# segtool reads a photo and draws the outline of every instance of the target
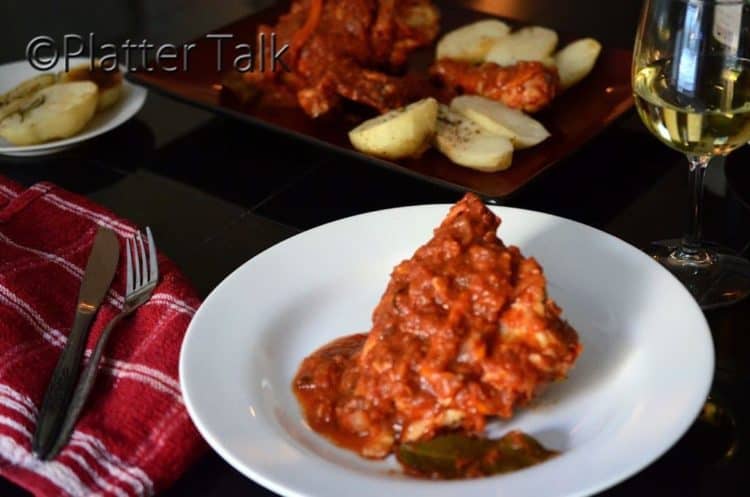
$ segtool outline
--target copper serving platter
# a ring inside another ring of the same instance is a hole
[[[347,138],[347,131],[371,115],[362,109],[347,108],[323,118],[313,120],[298,109],[261,107],[254,104],[243,105],[221,91],[222,72],[217,71],[216,41],[201,37],[193,42],[197,45],[190,51],[188,71],[167,72],[159,69],[152,72],[142,70],[129,73],[128,78],[153,90],[188,103],[272,129],[350,156],[356,161],[365,161],[455,189],[473,191],[488,199],[501,200],[514,194],[535,177],[579,148],[632,106],[630,75],[631,51],[605,47],[592,73],[583,81],[555,99],[549,108],[535,116],[547,127],[552,136],[536,147],[516,152],[510,170],[493,173],[483,173],[455,165],[437,151],[431,149],[418,159],[391,161],[370,157],[353,149]],[[213,32],[234,34],[231,43],[245,42],[255,46],[257,24],[271,24],[288,9],[288,1],[282,1],[270,8],[244,18]],[[438,0],[441,13],[442,32],[488,16],[488,14]],[[415,52],[410,59],[409,70],[425,70],[433,60],[433,47]],[[235,55],[224,49],[222,67],[231,68],[231,60]],[[580,37],[561,34],[561,44]],[[472,7],[487,10],[485,5],[469,2]],[[252,142],[252,134],[248,133],[248,143]]]

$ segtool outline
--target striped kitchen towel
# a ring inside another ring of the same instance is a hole
[[[134,233],[135,226],[85,199],[51,184],[41,183],[25,190],[0,175],[0,474],[40,497],[67,496],[95,496],[138,497],[151,495],[175,481],[206,448],[186,413],[178,381],[178,357],[183,336],[200,300],[172,263],[160,255],[160,281],[150,301],[119,326],[110,340],[94,390],[68,445],[53,461],[43,462],[34,457],[29,446],[41,400],[72,323],[78,291],[97,228],[103,225],[115,231],[121,239]],[[113,284],[93,324],[87,348],[87,356],[105,324],[122,308],[125,282],[123,257]]]

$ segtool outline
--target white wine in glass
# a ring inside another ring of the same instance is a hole
[[[705,57],[696,61],[708,73],[706,78],[698,83],[702,85],[691,95],[676,92],[670,84],[670,75],[675,71],[673,59],[657,61],[638,70],[633,81],[635,97],[642,120],[653,134],[672,147],[687,154],[702,156],[725,155],[750,140],[750,60],[740,59],[730,61],[717,57]]]
[[[701,242],[701,213],[705,170],[713,156],[725,156],[750,140],[750,6],[743,0],[646,0],[636,40],[633,64],[633,88],[637,110],[646,127],[665,144],[686,154],[689,162],[690,203],[688,231],[678,243],[658,242],[652,255],[674,273],[688,288],[703,308],[711,308],[732,303],[750,294],[750,262],[735,255]]]

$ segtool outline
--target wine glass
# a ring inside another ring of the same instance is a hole
[[[689,197],[690,207],[686,234],[678,241],[656,242],[651,254],[682,281],[704,309],[730,304],[750,294],[750,262],[725,249],[701,241],[701,214],[703,203],[703,183],[706,168],[713,157],[726,155],[750,140],[750,7],[744,0],[646,0],[638,29],[635,45],[632,71],[634,96],[639,115],[651,133],[669,146],[686,154],[689,164]]]

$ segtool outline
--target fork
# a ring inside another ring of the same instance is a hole
[[[54,458],[61,449],[67,442],[80,415],[95,381],[102,355],[112,331],[120,321],[130,315],[139,307],[149,300],[158,282],[158,266],[156,246],[150,228],[147,227],[145,236],[148,247],[148,257],[144,245],[143,236],[139,230],[134,236],[125,240],[126,250],[126,292],[122,311],[111,320],[103,331],[91,355],[88,363],[82,374],[73,396],[58,436],[49,452],[40,457],[45,460]]]

